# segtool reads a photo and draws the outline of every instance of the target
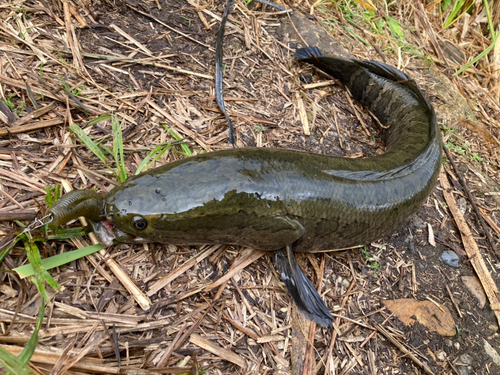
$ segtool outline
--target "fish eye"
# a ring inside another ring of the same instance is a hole
[[[132,218],[132,227],[137,230],[140,231],[141,231],[147,228],[148,224],[147,220],[142,217],[138,216],[136,216]]]

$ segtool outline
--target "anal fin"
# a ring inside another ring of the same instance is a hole
[[[330,313],[323,300],[316,290],[311,282],[305,275],[298,264],[292,251],[291,245],[286,245],[286,251],[279,251],[275,253],[275,265],[283,280],[287,289],[295,303],[299,312],[308,319],[323,327],[327,328],[331,327],[333,318]]]

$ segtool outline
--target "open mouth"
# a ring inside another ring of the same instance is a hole
[[[105,246],[111,246],[114,240],[119,242],[132,243],[143,243],[146,241],[144,239],[133,234],[127,233],[121,230],[117,227],[111,222],[105,219],[106,220],[96,221],[89,220],[89,224],[91,225],[92,229],[100,243]]]
[[[114,233],[114,224],[108,221],[108,220],[104,220],[100,222],[102,223],[104,229],[110,232],[110,233]]]

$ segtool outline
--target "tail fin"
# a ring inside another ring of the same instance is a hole
[[[287,252],[281,251],[275,253],[275,266],[280,274],[285,284],[287,290],[290,294],[296,305],[298,311],[308,319],[323,327],[327,328],[331,327],[333,318],[330,313],[323,300],[314,287],[311,282],[304,274],[297,262],[291,250],[291,246],[287,245]]]
[[[324,56],[323,54],[318,47],[314,46],[313,47],[309,47],[297,49],[294,56],[298,60],[303,60],[308,58],[315,57]]]

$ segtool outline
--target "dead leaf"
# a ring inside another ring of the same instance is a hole
[[[481,309],[485,306],[487,298],[485,292],[481,283],[479,279],[475,276],[462,276],[461,279],[463,283],[471,293],[478,301],[479,302],[479,306]]]
[[[465,119],[461,119],[458,123],[465,126],[466,127],[471,131],[480,135],[483,139],[492,144],[500,145],[500,142],[493,136],[483,122],[475,122]]]
[[[455,323],[449,309],[443,305],[439,305],[429,301],[419,301],[411,299],[400,299],[398,300],[385,300],[381,302],[404,324],[410,326],[417,322],[423,325],[432,332],[436,332],[443,336],[453,336],[456,334]]]

